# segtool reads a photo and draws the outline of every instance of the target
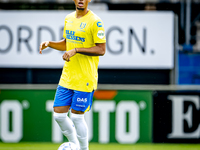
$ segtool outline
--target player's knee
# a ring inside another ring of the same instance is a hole
[[[67,115],[67,113],[58,113],[54,112],[53,117],[54,115],[54,120],[58,123],[62,122],[66,119]]]
[[[79,122],[82,120],[84,120],[84,114],[77,114],[71,113],[71,119],[74,123]]]
[[[88,133],[88,130],[87,125],[84,118],[84,114],[77,114],[71,113],[71,119],[73,122],[76,128],[77,134],[78,139],[79,137],[83,138],[87,137]]]

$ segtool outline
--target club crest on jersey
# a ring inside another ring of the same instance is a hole
[[[100,27],[104,26],[103,25],[102,22],[98,21],[100,22],[97,22],[97,26]]]
[[[86,25],[86,23],[82,22],[80,25],[80,29],[84,29]]]

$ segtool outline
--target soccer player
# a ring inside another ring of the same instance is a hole
[[[56,121],[59,125],[63,134],[67,137],[69,141],[74,143],[80,146],[80,150],[88,150],[88,129],[86,123],[84,119],[84,112],[89,111],[92,105],[92,101],[94,90],[97,89],[97,83],[98,75],[97,71],[98,67],[99,57],[104,55],[106,50],[106,44],[105,33],[102,20],[90,10],[88,8],[88,3],[92,0],[73,0],[76,7],[76,11],[66,16],[65,20],[63,36],[65,39],[57,42],[53,41],[45,41],[40,44],[40,52],[42,55],[42,50],[49,47],[62,51],[66,51],[63,56],[63,60],[66,61],[64,65],[61,77],[56,91],[54,103],[54,117]],[[68,112],[71,108],[71,118],[67,117]]]

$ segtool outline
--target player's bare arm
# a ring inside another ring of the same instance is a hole
[[[106,43],[96,43],[96,46],[89,48],[76,48],[65,52],[63,56],[63,60],[64,60],[68,62],[69,62],[71,57],[75,55],[77,53],[78,53],[90,56],[103,56],[105,54],[106,48]]]
[[[106,43],[96,43],[96,46],[95,47],[87,48],[76,48],[76,52],[79,53],[90,56],[103,56],[105,54],[106,50]]]
[[[40,49],[39,53],[42,54],[42,50],[43,50],[48,47],[50,47],[57,50],[64,51],[66,50],[66,39],[64,39],[62,40],[57,42],[53,41],[46,41],[41,43],[40,45]]]

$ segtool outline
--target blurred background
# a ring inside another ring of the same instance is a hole
[[[100,58],[98,88],[94,95],[94,101],[92,111],[85,116],[89,127],[89,136],[90,142],[108,143],[112,142],[125,144],[142,143],[200,143],[200,137],[199,115],[200,101],[200,0],[92,0],[88,7],[103,19],[106,32],[107,46],[107,51],[105,56]],[[4,142],[37,141],[63,142],[65,140],[52,118],[52,105],[57,84],[61,75],[63,62],[61,58],[62,54],[49,49],[42,55],[38,54],[39,43],[45,40],[61,40],[65,16],[76,9],[72,0],[0,0],[0,103],[0,119],[0,140]],[[43,135],[36,130],[40,128]],[[32,121],[37,119],[37,124]],[[32,131],[28,131],[31,125]]]
[[[175,47],[175,51],[177,51],[175,57],[178,58],[175,63],[175,73],[171,73],[172,69],[165,68],[161,68],[158,70],[154,68],[144,68],[136,67],[132,69],[127,68],[122,70],[121,69],[111,68],[108,69],[102,68],[99,69],[99,83],[120,84],[126,83],[127,84],[188,84],[200,84],[199,60],[200,42],[199,35],[200,29],[199,25],[200,15],[199,13],[200,1],[196,0],[127,0],[93,0],[90,4],[90,9],[94,11],[96,10],[103,11],[153,11],[158,13],[164,11],[173,12],[177,17],[177,28],[179,28],[174,31],[178,32],[177,39],[178,40]],[[58,83],[62,68],[32,68],[31,66],[27,68],[15,67],[15,68],[3,66],[0,73],[0,83],[31,83],[36,84],[43,83],[47,84],[52,83]],[[72,0],[39,0],[41,1],[33,0],[0,0],[0,9],[3,10],[74,10],[74,5]],[[6,50],[1,48],[1,52],[2,51]],[[4,46],[6,49],[7,45]]]

